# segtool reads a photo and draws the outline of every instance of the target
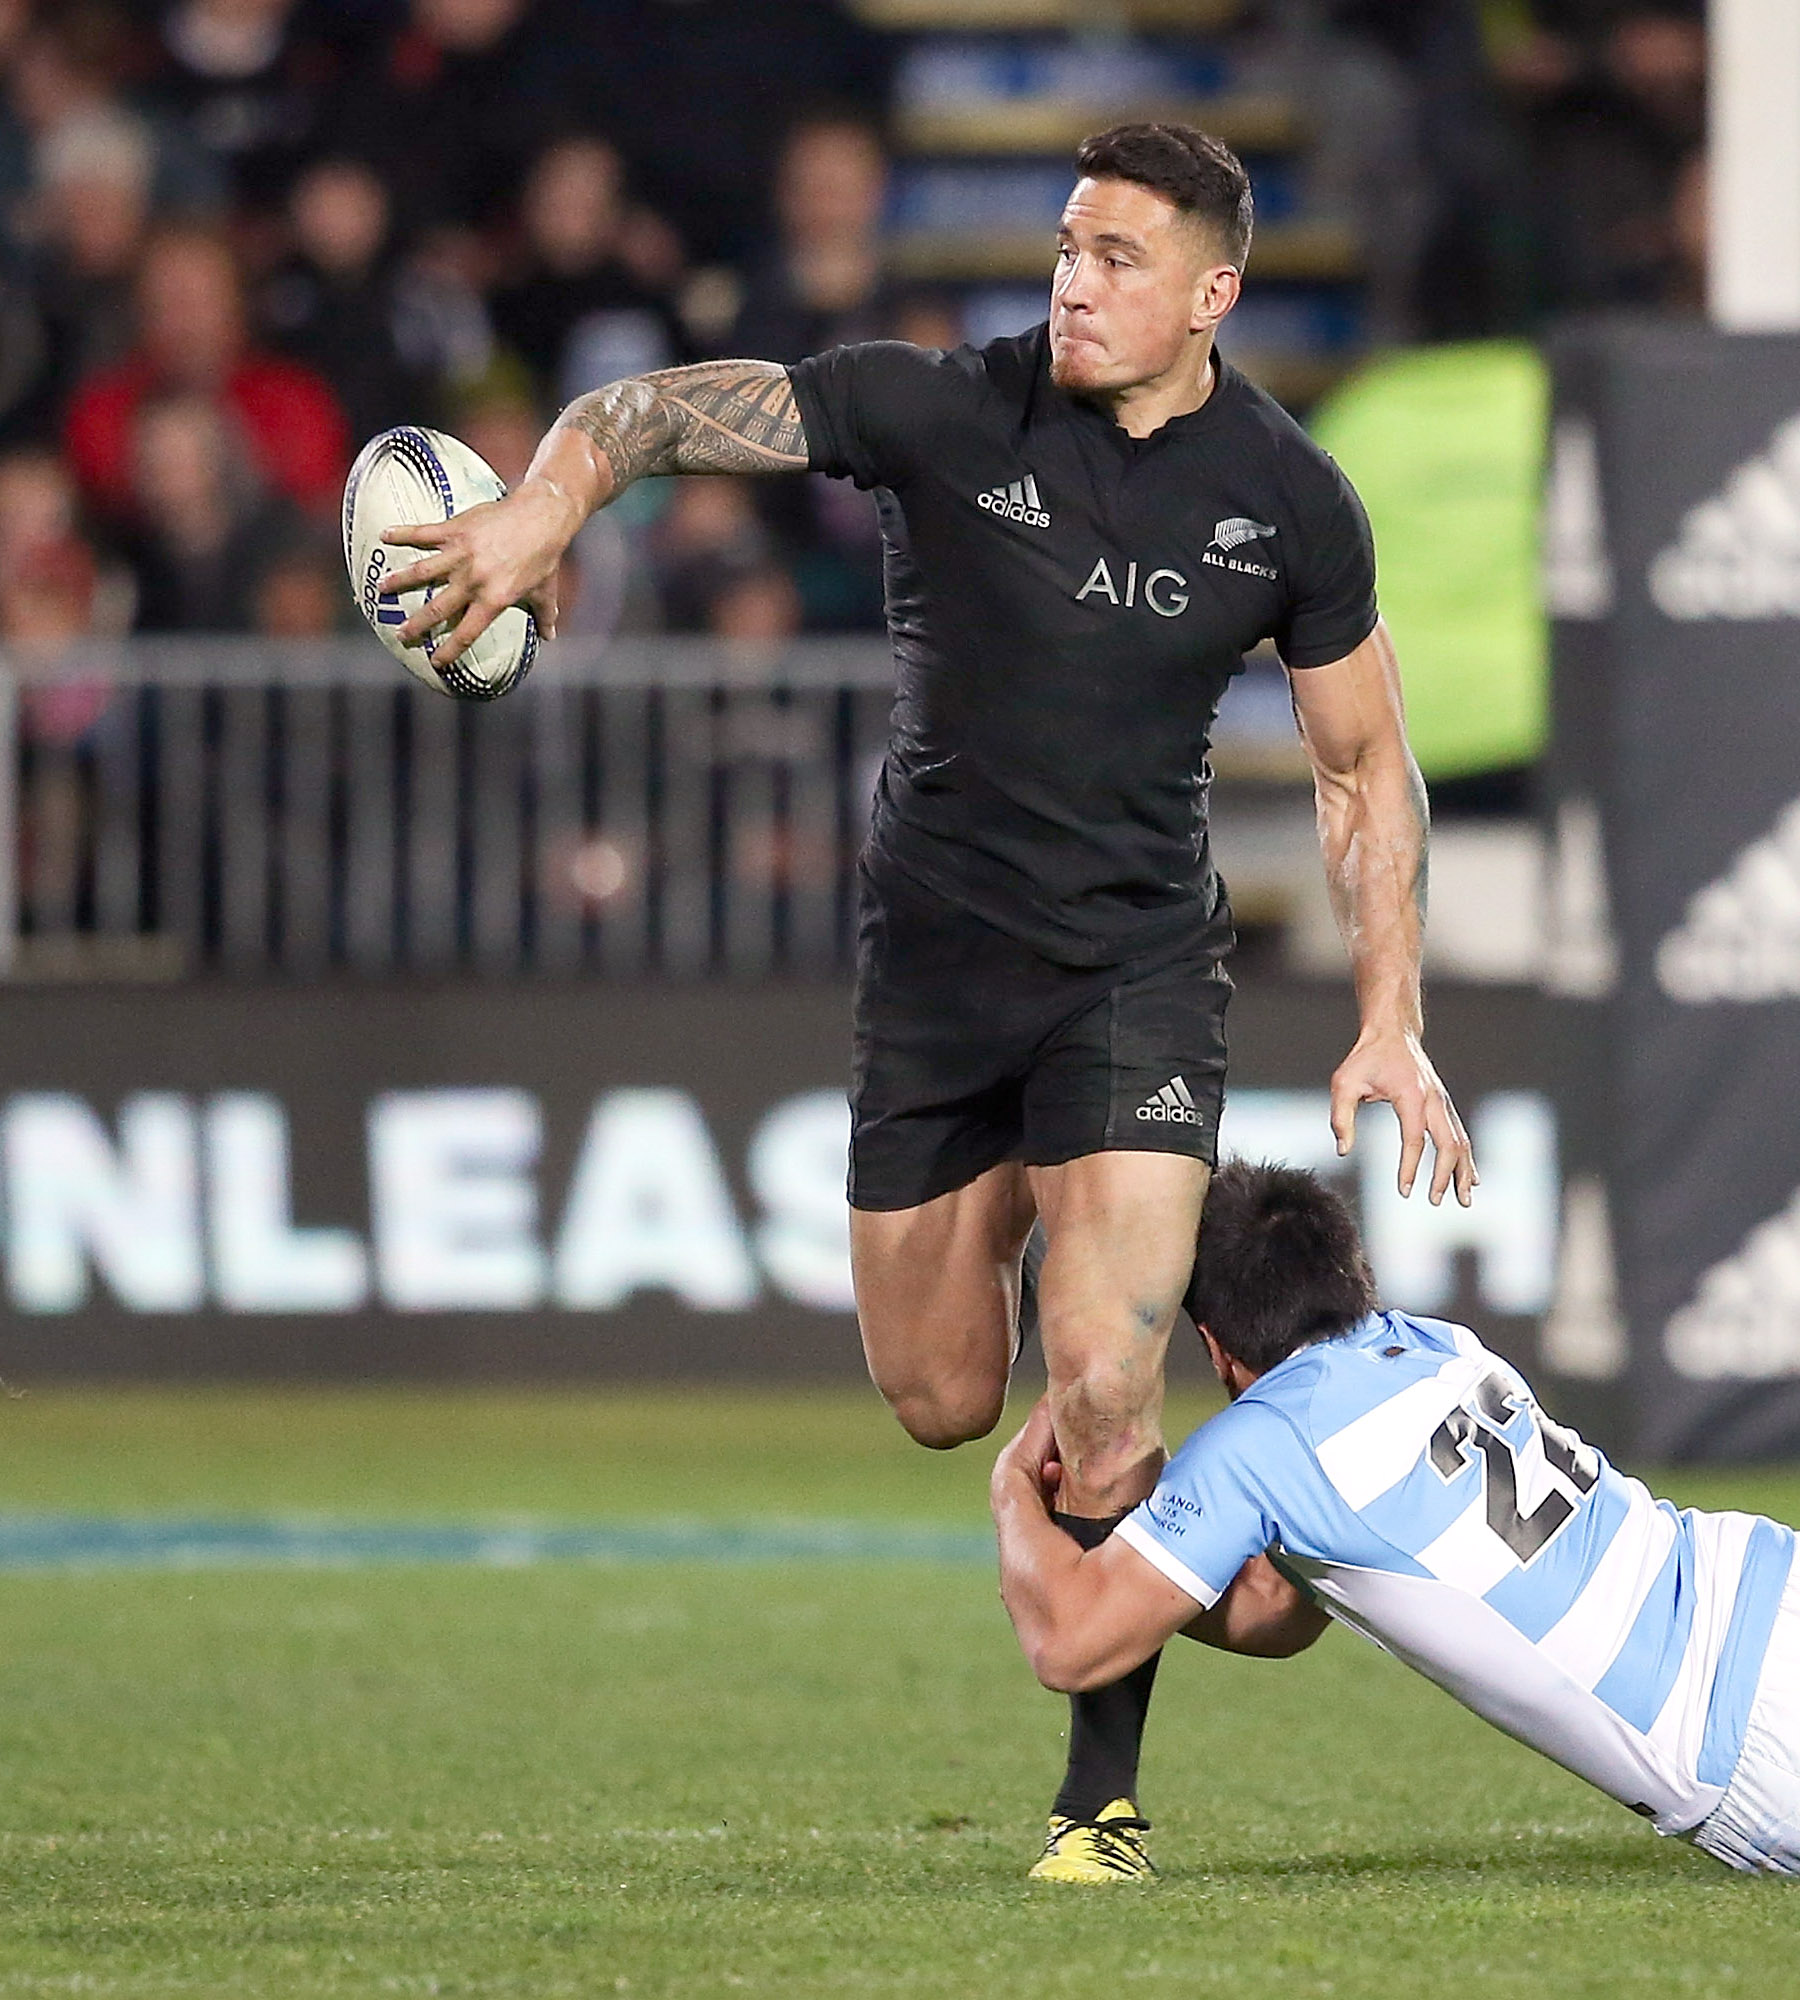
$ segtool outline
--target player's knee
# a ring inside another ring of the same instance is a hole
[[[947,1450],[988,1435],[997,1425],[1004,1405],[1005,1387],[980,1383],[887,1385],[878,1381],[877,1385],[901,1425],[915,1442],[934,1450]]]
[[[1152,1374],[1120,1369],[1115,1363],[1051,1370],[1049,1392],[1057,1436],[1066,1458],[1098,1471],[1114,1463],[1128,1464],[1141,1454],[1146,1437],[1156,1431],[1157,1378]]]

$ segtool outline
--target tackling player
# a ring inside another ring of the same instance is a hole
[[[1231,915],[1207,846],[1208,734],[1219,697],[1248,650],[1272,637],[1284,658],[1316,784],[1325,864],[1354,970],[1362,1032],[1332,1083],[1333,1127],[1347,1149],[1360,1101],[1392,1100],[1403,1128],[1402,1191],[1433,1145],[1432,1200],[1476,1180],[1466,1134],[1421,1045],[1419,963],[1428,813],[1404,734],[1396,659],[1375,608],[1373,548],[1362,507],[1330,458],[1214,351],[1216,331],[1237,300],[1252,226],[1249,180],[1227,148],[1185,127],[1139,124],[1088,140],[1062,221],[1048,323],[1025,335],[944,354],[886,341],[838,349],[796,365],[720,362],[613,383],[569,406],[511,497],[386,539],[433,552],[390,578],[393,593],[430,584],[435,596],[401,636],[458,620],[435,657],[446,665],[506,606],[524,598],[553,631],[555,565],[586,515],[646,474],[825,471],[876,491],[886,546],[888,617],[899,671],[893,729],[862,864],[850,1188],[857,1307],[871,1375],[912,1437],[941,1449],[987,1434],[999,1419],[1017,1343],[1021,1251],[1036,1216],[1048,1237],[1036,1302],[1062,1465],[1060,1525],[1085,1547],[1103,1539],[1158,1475],[1164,1349],[1189,1273],[1222,1102]],[[1037,1874],[1069,1880],[1116,1880],[1095,1827],[1101,1809],[1134,1789],[1155,1661],[1074,1701],[1069,1766]]]
[[[1182,1445],[1150,1496],[1099,1550],[1082,1553],[1051,1525],[1059,1475],[1049,1413],[1042,1404],[998,1461],[992,1483],[1004,1598],[1027,1656],[1046,1686],[1075,1690],[1116,1680],[1179,1631],[1227,1651],[1281,1658],[1308,1647],[1333,1617],[1363,1633],[1490,1721],[1651,1821],[1737,1869],[1800,1874],[1800,1599],[1792,1529],[1756,1516],[1678,1511],[1543,1414],[1521,1376],[1462,1327],[1379,1310],[1349,1210],[1309,1173],[1232,1161],[1214,1176],[1187,1302],[1232,1404]],[[1122,1800],[1101,1819],[1127,1858],[1139,1839],[1137,1815]]]

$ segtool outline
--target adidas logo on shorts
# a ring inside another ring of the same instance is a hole
[[[1135,1110],[1136,1119],[1148,1122],[1177,1122],[1197,1125],[1200,1121],[1194,1102],[1183,1078],[1178,1074]]]
[[[978,494],[978,506],[1003,519],[1045,529],[1051,526],[1051,517],[1042,504],[1034,475],[1028,474],[1024,479]]]

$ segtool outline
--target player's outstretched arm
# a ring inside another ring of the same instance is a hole
[[[805,470],[808,460],[807,441],[798,405],[786,368],[773,362],[738,360],[697,364],[615,382],[574,401],[563,413],[545,446],[566,429],[578,433],[594,448],[593,472],[608,482],[596,505],[638,477],[675,473],[748,474]]]
[[[776,363],[735,359],[655,372],[607,385],[569,404],[545,438],[519,487],[498,503],[472,508],[443,523],[397,526],[383,535],[384,542],[431,552],[388,578],[389,594],[433,585],[433,600],[399,630],[403,643],[418,644],[430,630],[454,619],[456,628],[437,646],[436,666],[452,664],[505,607],[525,602],[547,638],[556,633],[556,570],[582,522],[639,477],[678,473],[739,474],[804,471],[809,461],[805,429],[786,369]]]
[[[1381,1099],[1393,1103],[1402,1128],[1399,1190],[1410,1195],[1428,1138],[1435,1151],[1429,1198],[1437,1204],[1451,1185],[1466,1206],[1478,1181],[1468,1134],[1422,1046],[1421,956],[1426,897],[1429,811],[1423,781],[1406,739],[1398,664],[1385,625],[1379,622],[1367,640],[1339,662],[1291,673],[1295,713],[1314,774],[1320,841],[1333,904],[1352,965],[1362,1023],[1357,1043],[1332,1079],[1332,1121],[1341,1155],[1353,1144],[1357,1106]]]

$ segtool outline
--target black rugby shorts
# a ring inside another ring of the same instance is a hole
[[[1005,1160],[1048,1166],[1108,1150],[1170,1152],[1215,1162],[1226,1066],[1225,1014],[1232,986],[1223,961],[1233,939],[1227,911],[1177,950],[1101,969],[1063,966],[924,889],[884,879],[878,889],[863,872],[858,946],[849,1196],[853,1208],[881,1211],[911,1208],[959,1188]]]

